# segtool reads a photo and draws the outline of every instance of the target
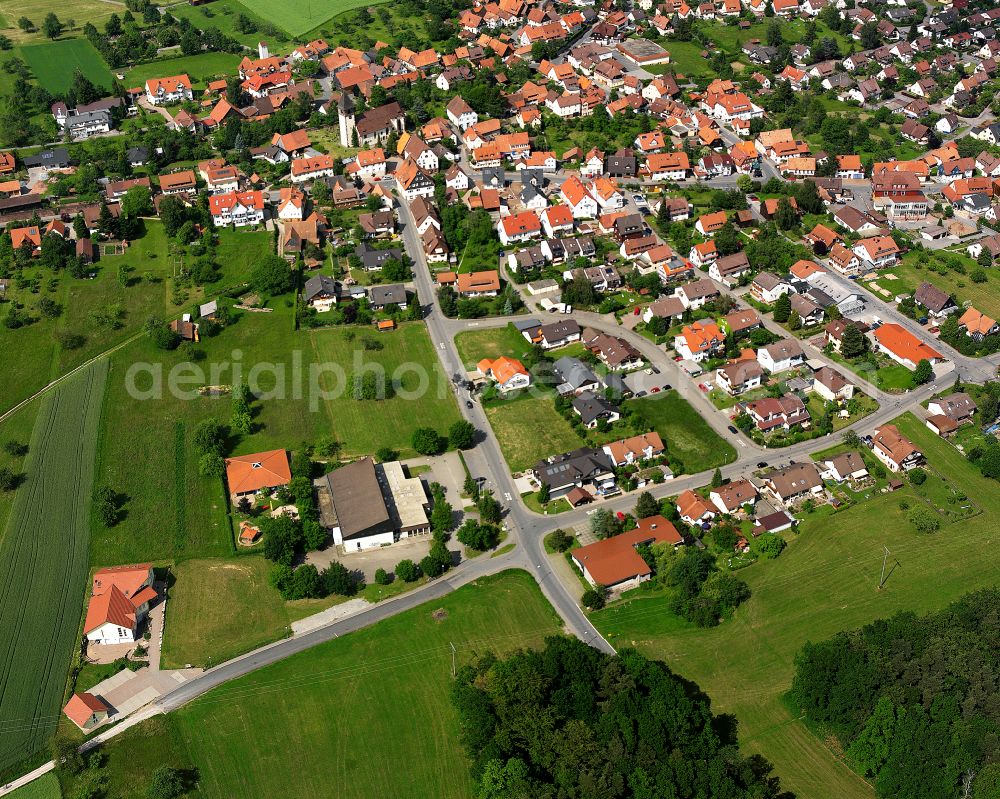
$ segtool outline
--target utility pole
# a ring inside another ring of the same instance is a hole
[[[890,554],[890,552],[887,547],[883,546],[884,553],[882,566],[881,575],[878,587],[879,591],[883,587],[885,580],[885,571],[886,567],[887,559]]]
[[[452,661],[451,673],[452,679],[455,679],[457,675],[456,670],[456,648],[453,642],[449,642],[451,647]]]

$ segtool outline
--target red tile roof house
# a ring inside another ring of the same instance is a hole
[[[263,490],[269,493],[273,489],[287,485],[291,479],[290,469],[286,450],[281,449],[226,459],[226,474],[230,495],[234,498],[254,495]]]
[[[642,544],[668,544],[676,547],[683,544],[684,540],[673,524],[661,515],[640,519],[635,529],[590,545],[572,550],[570,554],[574,562],[591,585],[604,587],[615,592],[632,589],[651,578],[652,570],[636,549]]]
[[[102,569],[96,572],[93,579],[92,594],[88,607],[84,627],[84,634],[89,642],[97,644],[131,643],[137,640],[139,628],[146,617],[151,603],[158,595],[152,586],[153,578],[152,564],[146,563]]]
[[[167,104],[184,100],[191,101],[193,97],[190,79],[185,73],[181,75],[161,78],[155,78],[147,80],[145,86],[146,98],[149,103],[153,105]]]
[[[924,457],[921,451],[910,441],[901,434],[896,426],[891,424],[886,424],[876,430],[872,440],[872,452],[892,472],[908,471],[924,462]]]
[[[693,525],[700,524],[705,521],[713,519],[717,514],[714,508],[699,495],[691,490],[686,490],[677,497],[676,506],[681,519],[687,523]]]
[[[106,721],[113,709],[100,697],[86,692],[73,694],[63,709],[64,714],[84,733],[88,733]]]
[[[878,350],[885,353],[894,360],[910,369],[915,369],[920,360],[926,359],[933,365],[944,361],[943,356],[931,346],[918,338],[900,325],[895,323],[886,323],[872,333]]]
[[[750,481],[745,479],[738,479],[717,488],[711,490],[709,497],[712,503],[718,508],[721,513],[728,514],[736,513],[743,508],[749,506],[751,512],[758,496],[758,491]]]

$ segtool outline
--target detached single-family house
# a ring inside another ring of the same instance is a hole
[[[907,471],[920,465],[924,460],[923,455],[912,442],[903,436],[895,425],[887,424],[877,429],[872,439],[872,452],[890,471],[895,472]]]
[[[746,508],[752,511],[758,497],[758,492],[756,488],[748,479],[737,479],[711,490],[709,497],[710,501],[724,514],[732,514],[742,509]]]
[[[757,352],[757,359],[764,370],[771,374],[775,374],[800,365],[805,362],[805,354],[797,339],[784,339],[761,348]]]
[[[529,387],[531,379],[529,371],[519,360],[502,356],[494,360],[484,359],[479,362],[478,369],[482,375],[496,384],[500,392],[505,393]]]
[[[637,550],[638,546],[665,543],[675,547],[684,544],[684,539],[671,522],[660,515],[640,519],[635,529],[571,551],[570,555],[589,583],[616,592],[632,589],[651,578],[652,570]]]
[[[96,644],[110,644],[131,643],[137,640],[140,626],[146,618],[151,604],[158,595],[153,586],[153,569],[150,563],[100,569],[95,573],[92,584],[92,595],[89,602],[84,627],[84,634],[89,642]]]
[[[773,470],[764,477],[764,489],[783,504],[789,506],[807,497],[822,494],[824,487],[822,478],[816,467],[811,463],[798,463],[779,469]]]

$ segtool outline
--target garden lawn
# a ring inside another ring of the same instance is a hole
[[[558,634],[561,624],[529,575],[519,571],[483,578],[442,598],[301,653],[217,689],[172,714],[148,721],[108,743],[108,795],[141,795],[145,777],[161,762],[198,769],[198,796],[225,798],[235,796],[329,796],[350,799],[375,796],[433,796],[442,799],[464,799],[473,793],[467,763],[460,747],[458,720],[450,702],[452,644],[456,647],[458,667],[490,649],[500,655],[517,647],[539,646],[545,636]],[[370,757],[376,741],[378,757]]]
[[[62,94],[70,88],[75,71],[79,70],[96,85],[109,89],[113,81],[113,77],[107,65],[99,53],[89,41],[82,38],[66,39],[43,43],[24,45],[21,49],[24,58],[39,84],[53,94]],[[44,18],[44,13],[33,9],[31,15],[36,24],[41,24],[41,18],[34,19],[39,16]],[[65,9],[59,8],[56,12],[62,16],[66,13]],[[87,21],[92,18],[84,17]]]
[[[902,364],[892,363],[879,368],[876,374],[876,380],[878,387],[886,391],[897,393],[904,392],[913,386],[913,373]]]
[[[464,365],[470,370],[475,370],[479,361],[485,358],[493,360],[501,356],[521,359],[529,352],[531,345],[514,326],[509,324],[505,327],[474,330],[460,333],[454,339],[457,350]]]
[[[875,791],[843,763],[832,743],[813,734],[781,700],[791,685],[795,657],[805,642],[824,640],[840,630],[854,628],[902,610],[920,613],[940,609],[966,592],[995,583],[995,565],[991,558],[969,555],[990,551],[1000,528],[1000,485],[984,478],[949,444],[933,434],[909,413],[896,421],[901,431],[925,453],[932,468],[974,499],[984,512],[955,524],[939,514],[943,527],[936,535],[918,535],[908,517],[923,501],[909,486],[890,495],[879,495],[837,513],[805,515],[800,531],[777,561],[760,561],[739,573],[749,584],[753,595],[731,618],[715,629],[697,629],[668,613],[661,598],[640,598],[594,615],[597,625],[615,646],[635,645],[646,654],[666,660],[681,675],[696,682],[712,698],[714,711],[736,714],[743,748],[763,755],[773,763],[785,789],[812,799],[872,799]],[[890,573],[883,591],[877,591],[884,545],[891,551]]]
[[[148,79],[168,75],[188,74],[195,88],[207,83],[211,79],[228,75],[234,73],[241,57],[233,53],[207,52],[194,55],[167,59],[137,65],[126,72],[125,86],[143,86]]]
[[[52,773],[48,773],[8,795],[8,799],[61,799],[61,793],[58,778]]]
[[[633,400],[628,404],[661,436],[667,449],[669,463],[674,472],[696,473],[712,469],[735,460],[736,452],[732,446],[718,435],[688,402],[675,391],[666,391],[657,396]]]
[[[171,569],[174,579],[169,595],[169,607],[161,663],[163,668],[181,668],[188,664],[203,667],[217,664],[288,634],[288,616],[280,596],[267,582],[271,564],[258,554],[228,559],[187,560]]]
[[[26,480],[18,489],[0,548],[0,716],[8,726],[5,735],[0,736],[0,771],[39,752],[55,729],[70,661],[79,641],[78,634],[86,586],[90,499],[93,487],[93,465],[100,409],[107,373],[107,362],[97,362],[42,398],[24,469]]]
[[[484,408],[511,472],[521,472],[534,466],[539,460],[580,447],[585,444],[569,424],[555,409],[553,401],[550,397],[526,397],[508,401],[502,401]]]
[[[712,70],[711,63],[700,55],[705,48],[697,42],[671,41],[663,41],[663,45],[670,54],[671,60],[669,64],[653,65],[644,68],[654,74],[662,74],[671,71],[691,79],[703,74],[708,75]]]
[[[241,0],[242,4],[260,17],[266,19],[294,36],[299,36],[322,24],[333,17],[346,11],[372,4],[363,0],[335,0],[325,3],[308,0],[285,0],[281,3],[277,0]]]

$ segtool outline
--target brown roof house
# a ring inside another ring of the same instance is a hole
[[[923,463],[923,455],[912,442],[903,436],[895,425],[887,424],[877,429],[872,441],[873,454],[892,472],[907,471]]]
[[[653,572],[637,550],[640,545],[663,543],[679,546],[685,541],[673,524],[662,516],[658,515],[639,520],[636,529],[571,551],[571,557],[591,585],[604,587],[617,592],[631,589],[650,579]]]
[[[931,401],[928,405],[929,414],[941,414],[960,424],[971,421],[978,406],[968,393],[960,392]]]
[[[752,510],[758,496],[757,488],[747,479],[738,479],[714,489],[710,492],[709,497],[713,504],[723,513],[729,514],[734,513],[747,506]]]
[[[858,451],[848,451],[827,459],[823,463],[824,469],[822,476],[827,479],[831,479],[840,482],[861,480],[867,478],[869,474],[865,463]]]
[[[764,485],[765,489],[777,499],[785,505],[791,505],[810,496],[820,495],[823,491],[823,482],[819,472],[812,463],[801,463],[774,470],[766,475]]]

